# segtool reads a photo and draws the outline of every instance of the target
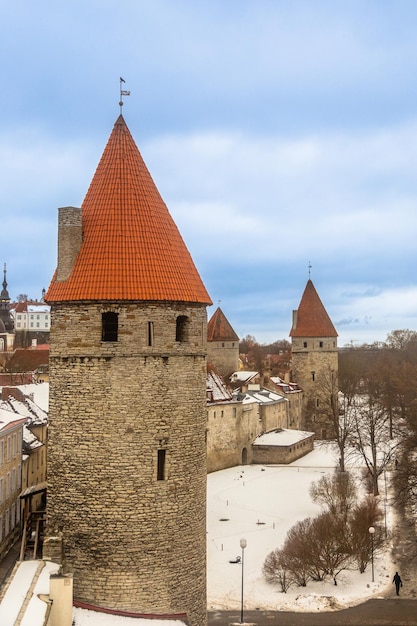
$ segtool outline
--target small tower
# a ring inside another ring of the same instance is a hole
[[[186,615],[190,626],[206,625],[206,417],[205,400],[207,305],[212,303],[176,226],[151,177],[121,114],[114,127],[81,208],[66,207],[59,210],[58,266],[44,300],[51,305],[50,404],[48,475],[47,535],[43,556],[62,560],[65,572],[74,574],[74,598],[96,606],[143,614]]]
[[[331,320],[319,297],[311,279],[309,279],[301,299],[298,309],[293,311],[293,322],[290,334],[292,341],[292,373],[293,379],[304,391],[304,402],[302,420],[302,428],[313,431],[319,439],[331,438],[334,434],[331,412],[331,404],[337,401],[337,387],[338,365],[337,333]]]
[[[220,307],[218,307],[208,322],[207,331],[207,361],[214,366],[220,375],[224,376],[238,370],[239,368],[239,338],[233,329]]]

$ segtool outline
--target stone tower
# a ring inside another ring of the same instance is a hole
[[[337,340],[337,333],[331,320],[317,293],[312,281],[309,279],[301,299],[298,310],[293,311],[293,322],[290,334],[292,341],[292,373],[294,381],[304,390],[304,403],[302,415],[302,428],[313,431],[319,439],[331,438],[334,434],[333,423],[331,415],[332,407],[337,400],[338,355]]]
[[[50,398],[47,525],[44,557],[62,558],[65,572],[74,573],[74,599],[96,606],[142,614],[186,616],[191,626],[206,624],[206,421],[205,400],[207,305],[212,303],[176,226],[151,177],[121,114],[113,129],[81,208],[67,207],[59,210],[57,269],[44,300],[51,305]]]
[[[218,307],[208,323],[207,330],[207,359],[208,363],[214,365],[217,371],[223,376],[230,374],[239,369],[239,338],[233,329],[220,307]]]

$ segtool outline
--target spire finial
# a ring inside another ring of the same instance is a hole
[[[309,278],[310,280],[310,276],[312,267],[310,260],[308,266],[308,272]]]
[[[130,91],[124,90],[122,88],[122,84],[126,82],[121,76],[120,79],[120,99],[119,103],[120,109],[120,114],[122,114],[122,107],[124,103],[123,102],[123,96],[130,96]]]
[[[7,290],[7,281],[6,277],[7,267],[5,262],[4,264],[4,277],[2,285],[3,288],[1,292],[1,300],[2,302],[11,300],[10,299],[9,294]]]

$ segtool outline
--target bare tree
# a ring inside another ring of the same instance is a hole
[[[288,568],[288,560],[280,549],[276,549],[266,557],[263,567],[263,573],[266,580],[270,583],[279,585],[282,593],[286,593],[289,588],[295,582]]]
[[[311,540],[315,546],[315,554],[318,561],[323,572],[332,577],[335,585],[337,585],[337,577],[341,572],[349,567],[352,561],[352,551],[348,536],[344,519],[339,518],[328,511],[326,511],[314,519],[311,528]]]
[[[372,482],[372,489],[374,497],[379,495],[378,479],[392,458],[398,445],[390,440],[390,425],[389,414],[378,399],[378,392],[368,380],[367,393],[357,396],[352,408],[355,427],[354,437],[350,441],[360,454],[365,464],[369,476]]]
[[[414,343],[417,344],[417,332],[412,330],[406,329],[400,330],[395,330],[388,334],[386,341],[387,346],[396,350],[402,351],[409,348],[410,344]]]
[[[352,549],[352,555],[358,566],[360,573],[364,572],[371,558],[372,549],[372,545],[371,541],[373,541],[373,548],[377,550],[384,544],[384,535],[381,528],[378,524],[382,517],[378,501],[373,497],[368,496],[357,506],[353,510],[349,520],[349,527],[350,542]],[[369,531],[369,527],[374,527],[376,530],[372,540]]]
[[[336,472],[331,475],[324,475],[317,481],[312,483],[310,489],[310,495],[315,503],[323,505],[331,515],[346,520],[357,499],[357,490],[355,482],[352,476],[347,472]]]
[[[310,517],[296,523],[288,532],[282,551],[282,562],[285,566],[285,569],[290,572],[291,577],[298,586],[305,587],[308,581],[311,577],[311,569],[310,565],[312,560],[311,556],[314,548],[310,539],[312,520]]]

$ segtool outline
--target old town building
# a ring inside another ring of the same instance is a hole
[[[22,474],[22,451],[23,429],[26,419],[16,413],[0,408],[0,560],[4,556],[20,535],[20,498]]]

